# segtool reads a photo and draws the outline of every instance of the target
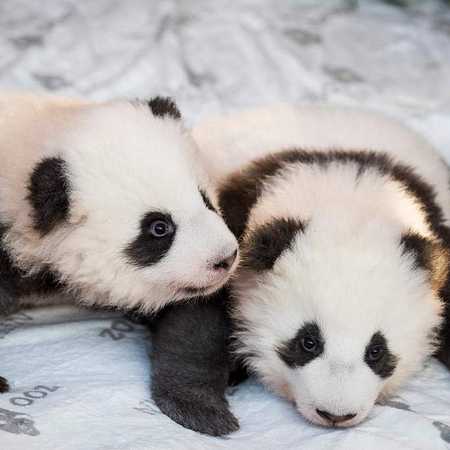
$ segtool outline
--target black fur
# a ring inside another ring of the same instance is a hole
[[[425,214],[430,227],[441,239],[446,235],[442,211],[436,202],[434,189],[424,181],[411,167],[401,164],[394,163],[386,154],[368,151],[307,151],[294,149],[273,154],[255,161],[229,178],[220,189],[219,204],[228,225],[236,237],[240,238],[245,230],[249,214],[261,193],[264,185],[292,164],[317,165],[326,170],[330,164],[334,163],[358,165],[357,178],[361,178],[368,169],[375,170],[382,175],[389,176],[402,184],[407,192],[417,200]]]
[[[284,343],[276,349],[279,356],[290,368],[301,367],[307,364],[319,356],[323,353],[325,344],[319,327],[316,322],[307,322],[300,328],[295,337]],[[317,347],[312,351],[306,351],[302,345],[302,340],[305,338],[313,338],[317,343]]]
[[[401,239],[401,245],[403,249],[403,254],[412,254],[414,258],[415,263],[414,267],[425,270],[430,270],[430,246],[432,245],[429,239],[419,235],[416,233],[410,232],[403,235]]]
[[[245,246],[247,250],[243,253],[243,265],[256,272],[270,270],[282,253],[291,248],[294,239],[297,233],[304,231],[304,225],[298,220],[290,218],[278,218],[253,230]]]
[[[167,97],[163,97],[157,96],[148,101],[148,105],[150,108],[154,116],[160,117],[164,117],[168,116],[173,118],[177,120],[181,119],[181,114],[175,102],[171,98]]]
[[[9,391],[9,385],[6,379],[0,376],[0,393],[4,393]]]
[[[223,290],[209,299],[200,299],[196,302],[169,306],[153,321],[152,328],[153,334],[151,359],[153,371],[152,388],[152,397],[162,412],[181,425],[192,430],[215,436],[221,436],[237,430],[239,426],[238,421],[229,410],[228,403],[225,397],[225,390],[228,383],[230,364],[227,347],[228,336],[230,327],[226,312],[227,292]]]
[[[440,296],[444,302],[443,321],[442,326],[440,330],[439,336],[440,342],[439,348],[435,356],[450,369],[450,271],[447,275],[446,281],[440,292]]]
[[[206,207],[210,210],[214,212],[216,212],[216,210],[212,204],[210,199],[205,191],[201,189],[199,189],[201,195],[204,203]]]
[[[59,280],[59,276],[49,268],[30,275],[19,269],[14,263],[4,245],[3,238],[7,230],[6,226],[0,224],[0,296],[0,315],[7,315],[17,311],[19,304],[19,298],[33,294],[44,295],[54,292],[63,287],[63,285]]]
[[[163,258],[169,250],[174,240],[176,232],[176,226],[170,215],[158,212],[149,212],[142,218],[140,226],[140,232],[134,241],[129,244],[125,250],[125,253],[131,263],[140,267],[146,267],[155,264]],[[166,221],[172,225],[174,232],[164,237],[156,238],[149,233],[149,227],[155,220],[162,220]]]
[[[226,299],[223,292],[208,301],[168,307],[153,322],[153,374],[152,394],[155,402],[161,410],[175,421],[188,428],[215,436],[226,434],[239,428],[237,421],[229,411],[224,392],[228,381],[234,381],[232,376],[228,376],[230,368],[227,346],[230,327],[224,303]],[[434,199],[434,191],[406,166],[394,165],[387,156],[369,152],[305,152],[294,150],[265,158],[251,165],[247,169],[232,177],[223,187],[220,194],[220,205],[230,228],[240,240],[245,230],[249,214],[263,188],[263,184],[281,172],[287,165],[295,163],[317,164],[325,170],[332,161],[358,164],[357,178],[361,177],[370,168],[401,182],[404,187],[422,206],[430,226],[438,236],[443,236],[445,229],[442,224],[442,214]],[[262,227],[253,237],[246,259],[248,264],[260,270],[270,269],[278,256],[291,245],[293,236],[304,229],[302,224],[292,219]],[[281,359],[290,367],[303,366],[323,353],[325,344],[317,324],[312,322],[304,325],[294,338],[282,344],[277,350]],[[365,361],[378,376],[385,378],[391,376],[399,359],[390,352],[385,337],[380,333],[375,333],[366,349]],[[418,267],[424,263],[421,240],[406,236],[402,241],[405,251],[414,251]],[[383,357],[375,362],[369,358],[369,351],[372,345],[383,346]],[[314,338],[317,344],[313,351],[307,351],[302,344],[302,338]],[[450,352],[441,352],[443,360]],[[272,233],[279,234],[278,239],[273,239]]]
[[[388,176],[402,185],[406,192],[414,198],[424,213],[428,224],[433,233],[441,242],[444,247],[450,250],[450,230],[444,223],[443,213],[436,201],[436,195],[434,189],[419,176],[412,167],[402,164],[396,163],[385,154],[367,151],[329,151],[325,152],[317,151],[310,152],[297,149],[293,149],[270,155],[254,162],[228,178],[221,188],[219,194],[219,205],[224,215],[225,220],[231,230],[240,240],[246,228],[249,215],[264,187],[273,178],[278,176],[288,167],[293,164],[301,164],[316,165],[326,170],[331,163],[354,164],[358,165],[356,177],[356,182],[369,170],[375,170],[381,175]],[[444,321],[440,333],[441,344],[436,355],[450,370],[450,272],[440,292],[440,296],[444,303]],[[416,260],[416,267],[428,268],[426,244],[422,239],[414,236],[405,236],[401,243],[406,251],[414,252]]]
[[[392,166],[392,177],[403,185],[409,194],[415,198],[421,206],[421,208],[425,215],[428,224],[435,235],[444,241],[446,245],[450,245],[450,241],[448,239],[448,229],[444,224],[444,218],[442,210],[436,202],[436,194],[433,187],[424,181],[411,167],[400,164],[396,164]]]
[[[392,354],[389,349],[387,341],[384,335],[380,332],[376,332],[372,337],[369,343],[366,348],[364,359],[366,363],[372,370],[376,374],[381,378],[385,378],[390,377],[393,373],[395,369],[398,362],[398,357]],[[379,346],[382,350],[382,356],[379,360],[375,361],[371,361],[369,357],[369,351],[372,346]]]
[[[259,160],[251,164],[245,169],[230,177],[221,188],[219,194],[219,205],[224,215],[224,218],[228,226],[237,238],[240,239],[245,230],[249,214],[261,193],[265,181],[280,171],[284,164],[290,160],[295,159],[297,152],[292,152],[288,154],[270,156]]]
[[[58,224],[66,220],[69,214],[70,202],[70,185],[67,177],[66,166],[64,160],[58,157],[53,157],[44,159],[36,165],[30,177],[28,188],[28,198],[33,210],[32,214],[34,223],[34,228],[43,235],[47,234]]]
[[[246,366],[242,360],[232,356],[231,361],[231,367],[228,382],[229,386],[237,386],[245,381],[251,376],[250,369]]]
[[[440,331],[440,343],[439,348],[435,355],[450,371],[450,302],[448,296],[444,309],[444,317],[442,329]]]

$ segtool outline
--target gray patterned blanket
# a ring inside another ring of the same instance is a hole
[[[280,101],[299,102],[329,102],[370,107],[397,116],[427,136],[450,162],[450,9],[444,1],[273,0],[129,0],[125,2],[118,0],[1,0],[0,5],[0,88],[49,90],[59,94],[80,95],[99,99],[116,96],[139,97],[165,93],[176,98],[190,125],[209,114]],[[147,354],[151,342],[145,329],[113,314],[85,312],[63,307],[25,311],[0,322],[0,357],[2,373],[15,382],[10,393],[0,396],[0,450],[73,450],[280,449],[343,450],[399,449],[450,450],[450,373],[434,360],[387,404],[376,407],[367,421],[349,430],[327,430],[307,424],[290,405],[267,392],[252,379],[228,394],[232,408],[241,423],[241,431],[223,440],[206,437],[181,428],[159,413],[149,398],[150,369]]]

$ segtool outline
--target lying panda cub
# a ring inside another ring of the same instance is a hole
[[[94,103],[36,96],[4,93],[0,95],[0,314],[8,314],[23,306],[39,302],[42,295],[47,302],[49,293],[70,292],[84,305],[95,305],[152,312],[169,303],[215,292],[224,284],[235,267],[237,259],[237,242],[209,201],[207,180],[199,164],[196,146],[181,124],[179,111],[170,99],[156,97],[149,101],[118,101]],[[8,385],[5,379],[0,378],[0,392],[7,391]]]
[[[391,394],[433,354],[450,368],[450,307],[449,296],[450,208],[449,171],[446,164],[426,141],[397,123],[374,114],[347,109],[312,107],[297,108],[281,107],[247,112],[201,124],[193,133],[219,189],[220,206],[230,228],[240,240],[242,263],[231,283],[237,355],[245,359],[246,364],[270,389],[292,401],[305,418],[319,425],[344,427],[357,424],[367,417],[375,402]]]

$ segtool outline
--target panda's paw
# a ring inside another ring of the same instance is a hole
[[[224,397],[214,395],[210,397],[190,395],[189,394],[178,397],[171,395],[163,394],[163,395],[153,392],[153,400],[162,412],[175,422],[184,427],[197,432],[213,436],[223,436],[231,433],[239,429],[239,423],[235,416],[230,412],[228,403]]]
[[[7,380],[3,377],[0,376],[0,393],[4,393],[9,391],[9,384]]]

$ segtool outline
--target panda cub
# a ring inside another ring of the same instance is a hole
[[[237,242],[209,200],[207,179],[200,165],[196,145],[182,125],[177,107],[170,99],[157,97],[149,101],[115,101],[96,103],[24,94],[2,93],[0,99],[0,314],[9,314],[21,306],[34,304],[52,293],[69,292],[82,304],[154,312],[169,303],[213,293],[224,284],[237,264]],[[0,393],[9,389],[6,380],[0,379]]]
[[[236,354],[270,389],[293,402],[297,410],[309,421],[325,426],[345,427],[357,424],[366,418],[375,403],[390,395],[434,353],[450,368],[450,310],[449,295],[450,209],[449,170],[444,161],[426,141],[398,123],[377,115],[344,108],[281,106],[246,112],[200,124],[193,133],[219,189],[219,203],[228,225],[240,242],[242,264],[230,283]]]

